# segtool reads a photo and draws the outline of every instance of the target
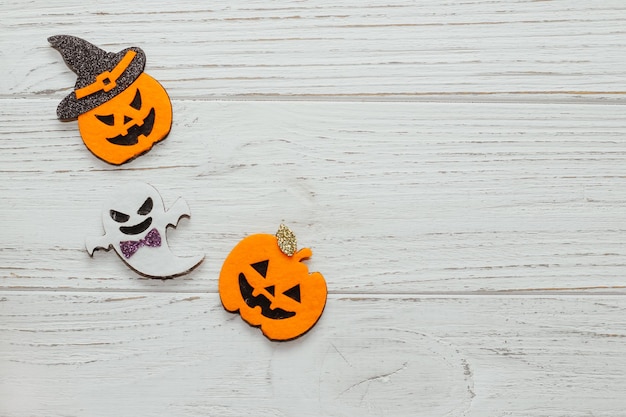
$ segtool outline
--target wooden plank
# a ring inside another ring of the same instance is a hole
[[[47,36],[66,33],[83,37],[111,51],[117,51],[133,44],[146,49],[148,59],[147,72],[162,82],[174,99],[217,97],[360,97],[418,99],[423,96],[454,95],[508,95],[525,100],[529,95],[610,97],[614,94],[624,95],[623,81],[626,69],[626,7],[622,0],[606,0],[601,2],[476,0],[428,1],[396,0],[390,3],[363,2],[354,0],[334,1],[231,2],[216,4],[113,0],[99,4],[76,0],[49,1],[34,0],[26,8],[21,1],[2,1],[3,30],[0,36],[0,52],[7,67],[0,81],[0,96],[14,95],[23,96],[45,95],[59,100],[71,90],[76,78],[46,41]]]
[[[549,416],[616,416],[625,409],[626,361],[623,352],[625,298],[613,296],[559,297],[506,296],[436,297],[351,297],[331,296],[322,319],[312,331],[294,342],[272,343],[237,317],[223,310],[216,294],[55,293],[5,292],[0,296],[0,413],[6,417],[30,415],[62,416],[95,415],[187,416],[208,415],[243,416],[252,413],[273,416],[303,415],[420,416],[466,415]]]
[[[621,292],[626,262],[624,198],[626,194],[623,105],[565,105],[448,103],[174,102],[175,122],[171,135],[148,154],[118,169],[93,157],[83,145],[74,122],[62,123],[54,119],[54,102],[41,100],[4,100],[0,126],[0,188],[3,229],[0,238],[0,285],[4,288],[62,289],[71,288],[140,291],[217,291],[216,282],[223,259],[240,239],[251,233],[273,233],[283,221],[297,233],[301,247],[308,246],[315,251],[309,266],[326,274],[331,293],[407,293],[591,289]],[[187,199],[193,216],[168,234],[171,246],[177,254],[206,253],[206,261],[193,273],[169,282],[142,280],[112,253],[98,252],[90,259],[84,248],[85,237],[102,234],[100,211],[106,196],[120,185],[135,181],[149,182],[160,190],[168,208],[179,196]]]
[[[626,365],[624,353],[626,181],[624,173],[626,4],[621,0],[597,2],[481,0],[362,2],[356,0],[204,3],[113,0],[98,4],[74,0],[18,2],[1,1],[0,60],[4,67],[0,86],[0,416],[326,416],[452,416],[575,417],[623,415]],[[147,51],[147,72],[163,83],[174,101],[174,125],[170,137],[145,156],[118,169],[95,159],[80,142],[75,122],[57,122],[54,109],[76,79],[45,39],[60,32],[81,36],[113,52],[134,44]],[[325,313],[313,331],[293,342],[273,343],[221,306],[216,288],[221,264],[232,247],[248,233],[272,233],[284,221],[314,253],[307,265],[325,274],[330,294]],[[175,254],[206,254],[206,261],[190,275],[167,281],[144,279],[127,268],[114,253],[97,252],[91,259],[84,250],[85,237],[101,234],[101,203],[116,186],[142,180],[160,189],[167,208],[180,196],[188,200],[192,215],[167,235]]]

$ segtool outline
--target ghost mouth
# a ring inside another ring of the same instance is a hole
[[[135,235],[139,234],[143,232],[149,228],[152,222],[152,218],[148,217],[147,219],[140,223],[136,225],[132,226],[123,226],[118,229],[123,233],[127,235]]]
[[[155,118],[155,110],[156,109],[152,108],[149,113],[144,119],[142,125],[135,124],[128,129],[128,133],[125,135],[119,135],[112,138],[107,138],[107,141],[113,144],[123,146],[130,146],[134,145],[138,143],[138,139],[140,135],[149,136],[153,129]]]
[[[250,308],[259,307],[261,308],[261,314],[265,317],[276,320],[286,319],[294,316],[297,313],[278,308],[272,309],[270,306],[271,302],[265,295],[261,294],[257,296],[253,296],[253,292],[254,288],[250,285],[243,273],[239,273],[239,285],[241,294],[245,302]]]

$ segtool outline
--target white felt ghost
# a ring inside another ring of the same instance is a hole
[[[122,189],[110,198],[103,208],[102,213],[102,218],[105,235],[86,239],[86,248],[89,254],[93,256],[94,250],[101,249],[108,250],[112,247],[124,262],[135,271],[143,275],[154,278],[169,278],[184,274],[190,271],[202,262],[204,256],[180,257],[175,255],[170,251],[166,238],[166,228],[171,225],[175,227],[182,216],[190,216],[188,204],[183,199],[178,199],[170,209],[166,211],[161,197],[155,188],[145,183],[137,183]]]

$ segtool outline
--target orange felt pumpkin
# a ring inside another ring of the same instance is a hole
[[[291,255],[283,252],[279,246],[279,237],[267,234],[256,234],[247,237],[238,243],[225,260],[220,273],[219,284],[220,298],[225,309],[233,313],[238,312],[245,321],[253,326],[260,327],[264,335],[270,339],[282,341],[293,339],[307,332],[319,319],[325,306],[327,295],[326,281],[320,272],[309,273],[308,268],[302,261],[312,255],[311,249],[305,248],[296,252]]]
[[[129,47],[117,53],[107,52],[83,39],[68,35],[56,35],[48,39],[52,46],[58,50],[67,64],[78,76],[73,92],[66,96],[57,107],[57,117],[61,120],[66,121],[78,119],[78,125],[83,142],[93,154],[106,162],[117,165],[125,163],[150,150],[155,143],[165,138],[170,131],[172,120],[172,106],[165,89],[154,79],[143,72],[146,61],[145,53],[139,47]]]
[[[129,87],[116,96],[93,109],[78,116],[78,125],[81,136],[85,144],[92,153],[107,162],[118,165],[128,161],[150,150],[155,143],[165,138],[170,130],[172,119],[172,109],[170,100],[164,88],[155,79],[143,72]]]

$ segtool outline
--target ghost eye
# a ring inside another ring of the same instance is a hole
[[[143,204],[139,209],[137,212],[138,214],[143,215],[149,214],[153,207],[153,200],[149,197],[148,197]]]
[[[130,216],[120,212],[114,210],[110,210],[110,217],[115,221],[119,223],[123,223],[129,220]]]
[[[106,125],[113,126],[114,124],[114,115],[112,114],[108,115],[96,115],[96,118]]]
[[[135,96],[133,100],[130,104],[131,107],[137,110],[140,110],[141,108],[142,101],[141,99],[141,95],[139,90],[137,90]]]

